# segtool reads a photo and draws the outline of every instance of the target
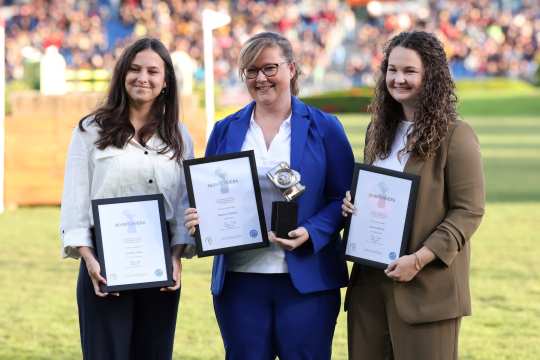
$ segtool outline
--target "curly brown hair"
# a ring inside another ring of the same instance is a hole
[[[434,155],[448,131],[449,124],[457,120],[455,85],[452,79],[443,46],[439,40],[432,34],[420,31],[403,32],[392,38],[386,45],[384,51],[384,58],[380,67],[380,75],[377,81],[374,97],[369,107],[372,114],[372,118],[366,136],[366,147],[364,153],[366,163],[373,163],[377,158],[384,159],[389,156],[399,122],[404,119],[403,107],[389,93],[386,83],[386,77],[389,55],[395,47],[401,47],[413,50],[420,56],[424,69],[423,77],[418,106],[414,116],[414,125],[408,135],[406,146],[399,153],[409,152],[414,154],[422,159],[426,159]]]

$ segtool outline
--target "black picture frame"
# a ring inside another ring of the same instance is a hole
[[[416,175],[387,169],[371,165],[359,163],[355,163],[352,182],[351,192],[352,202],[358,211],[362,211],[363,206],[360,204],[355,204],[355,196],[357,189],[362,184],[358,184],[360,171],[363,171],[378,174],[380,174],[410,182],[410,188],[407,207],[403,229],[402,233],[401,244],[399,248],[399,254],[396,254],[396,259],[404,255],[406,251],[410,235],[416,204],[418,189],[420,181],[420,176]],[[352,216],[350,215],[347,217],[343,235],[345,252],[345,259],[353,262],[372,267],[381,269],[385,269],[392,260],[387,263],[376,261],[366,258],[351,255],[347,253],[349,239],[351,226]]]
[[[205,250],[202,241],[199,225],[196,226],[196,230],[194,235],[196,244],[196,250],[198,257],[203,257],[230,253],[245,250],[268,247],[269,243],[260,187],[254,153],[253,150],[238,152],[200,158],[185,160],[183,164],[187,190],[190,207],[197,208],[197,200],[198,196],[208,196],[208,194],[195,194],[193,187],[191,168],[193,166],[224,161],[233,159],[246,158],[249,160],[251,179],[253,186],[255,201],[253,208],[257,210],[259,228],[258,230],[262,237],[262,241],[241,245]],[[198,213],[199,217],[205,215]]]
[[[107,272],[105,260],[103,241],[114,241],[114,239],[107,240],[103,238],[102,226],[100,219],[100,214],[99,210],[101,206],[105,206],[113,204],[153,201],[157,201],[158,205],[159,213],[161,236],[163,243],[163,253],[166,270],[166,280],[162,281],[144,282],[137,282],[120,285],[107,285],[101,284],[100,287],[103,292],[115,292],[148,288],[163,287],[168,287],[173,285],[174,281],[172,277],[172,266],[170,246],[170,239],[165,216],[164,203],[164,198],[162,194],[152,194],[148,195],[143,195],[124,197],[97,199],[91,200],[92,209],[94,221],[94,226],[96,253],[101,269],[101,275],[107,279]]]

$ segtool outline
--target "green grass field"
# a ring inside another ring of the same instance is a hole
[[[460,358],[472,360],[489,359],[535,360],[540,358],[540,269],[538,265],[540,232],[540,97],[537,92],[516,96],[510,93],[495,96],[480,94],[464,94],[460,109],[463,116],[476,129],[481,142],[486,175],[488,204],[485,218],[479,230],[472,239],[473,254],[472,263],[473,316],[463,320],[460,341]],[[58,234],[59,209],[55,207],[43,208],[23,208],[0,215],[0,359],[80,359],[75,288],[78,262],[71,260],[61,261]],[[222,344],[214,317],[209,288],[211,259],[194,259],[184,262],[183,288],[175,342],[175,359],[223,359]],[[345,125],[357,158],[360,159],[364,131],[368,119],[366,115],[348,115],[339,117]],[[346,359],[346,341],[345,314],[341,312],[334,342],[334,359]]]

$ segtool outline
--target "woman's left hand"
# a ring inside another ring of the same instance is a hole
[[[416,259],[415,255],[405,255],[396,260],[388,265],[388,266],[385,270],[386,275],[390,278],[396,281],[403,282],[407,282],[413,279],[419,271],[416,266]]]
[[[277,237],[271,230],[269,233],[269,240],[277,244],[286,250],[291,251],[297,248],[306,242],[309,238],[309,234],[307,230],[303,227],[298,227],[298,228],[289,232],[288,235],[291,239],[285,239]]]
[[[178,256],[172,255],[171,258],[173,270],[172,268],[172,275],[174,282],[173,286],[161,288],[160,291],[168,292],[172,292],[176,291],[180,288],[181,282],[181,275],[182,267],[181,260]]]

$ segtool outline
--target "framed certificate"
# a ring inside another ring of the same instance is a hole
[[[172,267],[170,251],[170,245],[164,209],[164,199],[162,194],[149,195],[91,200],[94,219],[97,257],[101,267],[101,272],[107,281],[107,285],[102,285],[102,291],[108,292],[155,287],[173,286],[174,282],[172,278]]]
[[[199,222],[195,234],[197,253],[199,257],[221,254],[236,251],[265,247],[269,245],[255,160],[253,151],[241,152],[184,161],[184,169],[190,206],[196,208],[199,218]]]
[[[412,223],[418,186],[420,180],[419,176],[363,164],[356,163],[354,171],[351,194],[354,205],[356,209],[355,213],[348,217],[344,232],[344,236],[346,249],[345,254],[346,259],[366,265],[385,269],[390,263],[404,254],[410,234],[410,228]]]

